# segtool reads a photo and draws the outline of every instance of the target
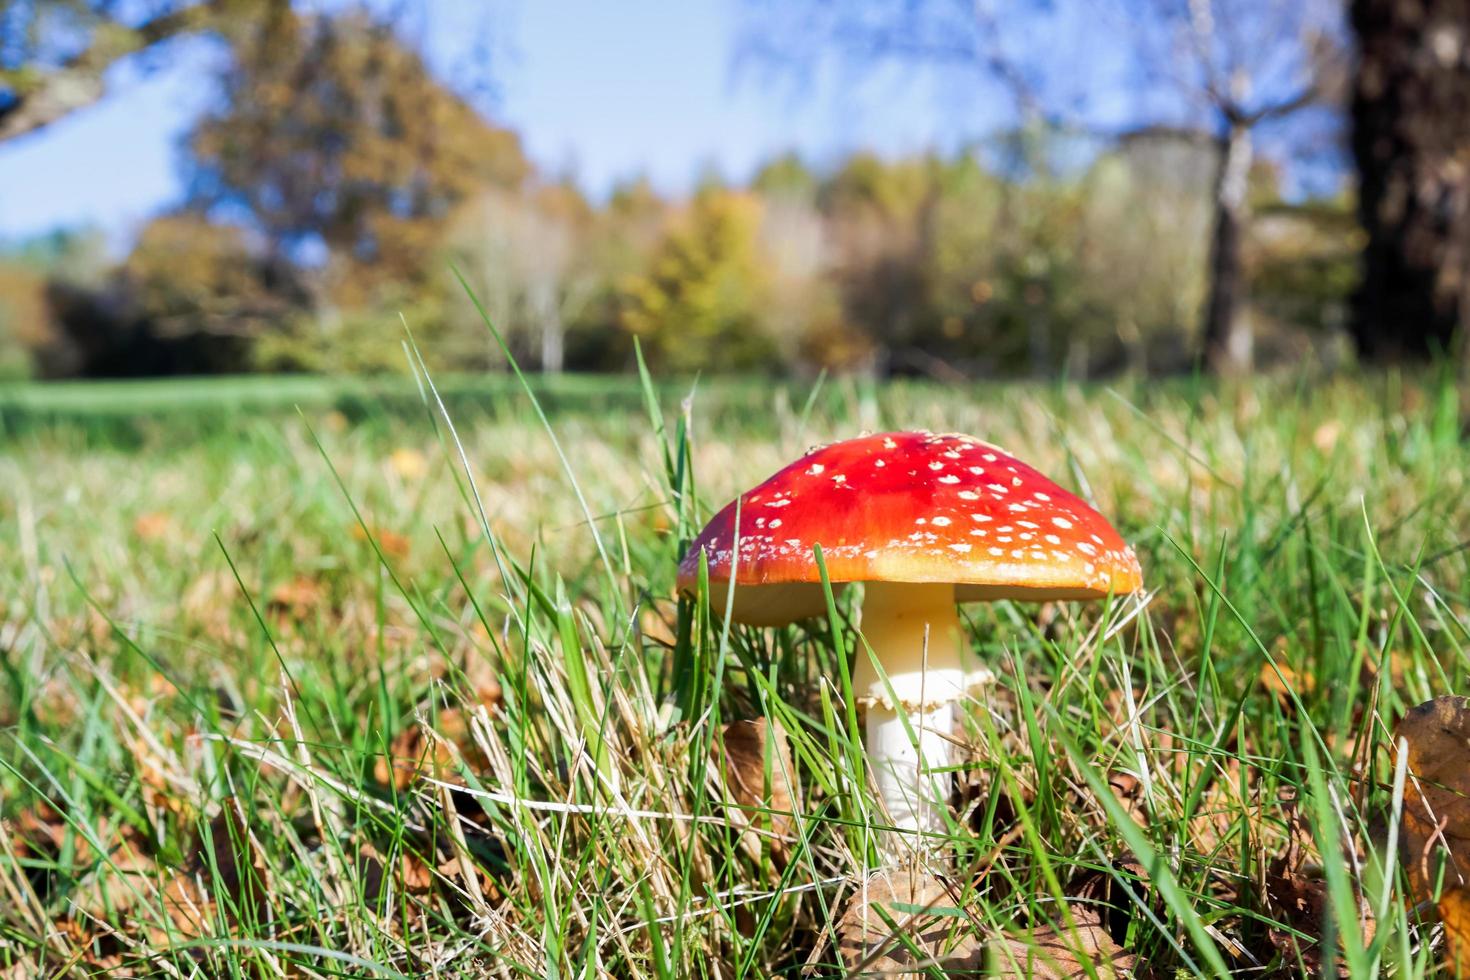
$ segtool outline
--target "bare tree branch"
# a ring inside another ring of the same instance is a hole
[[[0,73],[0,83],[9,89],[10,101],[0,104],[0,143],[46,128],[70,114],[99,102],[107,93],[106,71],[124,58],[174,38],[208,29],[223,0],[207,0],[207,2],[182,7],[130,28],[109,22],[99,28],[88,46],[55,68],[41,69],[33,67]]]

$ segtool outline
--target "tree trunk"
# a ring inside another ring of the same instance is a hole
[[[1360,178],[1359,217],[1367,234],[1362,281],[1353,303],[1352,330],[1361,358],[1379,361],[1422,359],[1449,351],[1470,318],[1470,0],[1352,0],[1351,19],[1361,53],[1352,104],[1352,147]]]
[[[1248,216],[1247,189],[1253,150],[1250,129],[1243,124],[1232,123],[1220,144],[1220,164],[1214,193],[1214,221],[1209,254],[1208,289],[1204,322],[1204,364],[1211,372],[1219,374],[1239,374],[1249,370],[1252,358],[1253,337],[1246,311],[1247,292],[1242,259],[1243,236]]]
[[[553,374],[562,372],[564,363],[564,327],[560,313],[553,304],[551,312],[542,324],[542,338],[541,368],[543,373]]]

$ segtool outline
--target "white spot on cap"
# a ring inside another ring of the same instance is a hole
[[[1095,556],[1097,551],[1095,546],[1087,542],[1080,542],[1077,546],[1079,551],[1090,556]]]
[[[972,547],[969,543],[955,543],[948,546],[950,549],[960,553],[968,553]]]
[[[997,547],[990,547],[988,550],[989,554],[993,556],[1002,556],[1004,553],[1004,549]]]
[[[1022,527],[1033,529],[1036,529],[1040,526],[1033,522],[1025,520],[1019,520],[1015,523]]]
[[[785,543],[794,547],[800,546],[802,540],[795,538],[786,539]]]
[[[1002,484],[998,483],[991,483],[986,486],[991,490],[998,494],[1003,494],[1008,493],[1009,488]]]
[[[1061,539],[1057,534],[1049,533],[1044,536],[1046,541],[1053,545],[1061,545]]]
[[[886,466],[886,462],[881,459],[875,460],[875,468],[882,468]]]
[[[973,513],[969,515],[975,522],[986,523],[992,521],[992,517],[982,513]]]
[[[959,478],[952,474],[947,474],[938,478],[938,482],[946,484],[954,484],[959,482]]]
[[[932,523],[936,526],[948,526],[951,522],[948,517],[940,516],[932,518]]]
[[[923,525],[927,523],[927,519],[922,517],[916,519],[915,523],[918,525]]]
[[[788,499],[780,499],[776,500],[772,500],[764,505],[768,507],[782,507],[787,506],[792,502]]]
[[[982,459],[983,459],[987,462],[995,462],[997,458],[996,454],[987,452],[982,455]]]
[[[938,461],[932,461],[929,465],[929,469],[936,471],[944,469],[945,463]]]
[[[1058,527],[1064,529],[1069,529],[1073,527],[1072,522],[1066,518],[1057,516],[1052,518],[1052,523]]]
[[[968,501],[979,500],[979,495],[972,491],[968,490],[960,490],[957,495],[960,499]]]
[[[819,475],[824,471],[825,467],[819,463],[813,463],[807,471],[808,475]]]
[[[897,443],[890,437],[885,437],[883,444],[884,448],[892,449],[897,448]]]
[[[781,527],[782,522],[779,518],[770,521],[770,527],[773,529]]]
[[[1044,492],[1040,491],[1036,491],[1032,496],[1037,500],[1045,502],[1050,501],[1050,496]]]
[[[839,484],[845,483],[847,479],[844,474],[834,474],[831,478],[834,483]]]

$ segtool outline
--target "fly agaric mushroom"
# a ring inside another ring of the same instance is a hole
[[[820,544],[832,589],[864,582],[860,629],[872,654],[859,648],[853,679],[854,693],[866,711],[867,755],[892,824],[904,831],[933,831],[942,827],[956,705],[992,675],[967,659],[956,602],[1004,599],[1037,601],[1095,599],[1139,590],[1142,575],[1134,553],[1100,513],[1029,466],[995,446],[964,435],[900,432],[860,437],[816,449],[723,508],[696,538],[680,565],[677,584],[687,592],[697,584],[701,555],[707,556],[712,609],[723,615],[733,580],[732,618],[741,623],[772,627],[823,614],[827,607],[813,547]]]

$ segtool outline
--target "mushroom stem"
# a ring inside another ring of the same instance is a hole
[[[966,673],[961,662],[962,635],[952,585],[867,582],[862,609],[862,632],[868,648],[859,648],[854,676],[854,693],[867,709],[867,752],[879,794],[895,827],[902,831],[937,832],[944,828],[944,810],[948,804],[955,715],[954,706],[980,676]],[[922,841],[909,843],[922,849]]]

